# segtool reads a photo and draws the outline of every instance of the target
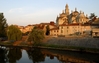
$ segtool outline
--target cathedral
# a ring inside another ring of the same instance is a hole
[[[75,10],[70,12],[69,13],[69,8],[68,4],[66,4],[65,9],[66,10],[63,10],[61,14],[60,13],[58,17],[57,15],[56,22],[56,27],[50,30],[50,35],[53,36],[57,37],[58,36],[66,36],[64,37],[68,36],[79,35],[90,35],[92,30],[90,24],[89,25],[89,20],[88,15],[85,15],[84,12],[80,11],[78,12],[76,7]]]
[[[58,25],[67,24],[65,25],[76,23],[83,24],[88,22],[89,21],[88,16],[89,15],[85,15],[84,12],[80,11],[79,13],[77,10],[77,9],[76,7],[74,11],[70,11],[72,12],[70,14],[69,9],[68,3],[67,5],[66,3],[65,10],[64,9],[60,15],[59,13],[59,17],[58,15],[56,19],[56,24]]]

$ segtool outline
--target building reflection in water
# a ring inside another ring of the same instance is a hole
[[[99,63],[99,54],[85,53],[75,52],[69,51],[65,51],[55,50],[45,49],[31,48],[26,48],[22,49],[18,48],[8,48],[10,49],[6,51],[6,52],[0,49],[0,63],[7,63],[5,62],[13,63],[17,63],[17,61],[21,62],[19,60],[24,57],[22,57],[23,52],[21,51],[25,50],[27,55],[28,55],[28,57],[31,61],[32,59],[32,63],[36,63],[41,62],[46,63],[51,60],[58,61],[55,63],[61,63],[59,62],[66,63]],[[49,61],[48,59],[47,61],[48,57],[50,57]],[[28,58],[27,60],[29,61]]]
[[[99,54],[85,53],[76,52],[66,51],[53,50],[49,50],[43,49],[42,51],[42,55],[43,54],[46,56],[50,56],[50,59],[54,59],[54,57],[57,57],[58,60],[65,63],[71,62],[69,63],[99,63]]]

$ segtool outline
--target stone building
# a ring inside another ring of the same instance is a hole
[[[88,15],[85,16],[84,12],[80,11],[79,13],[77,10],[77,8],[75,8],[75,11],[71,11],[71,14],[69,11],[69,7],[67,3],[65,7],[65,13],[63,9],[63,11],[60,15],[59,13],[59,18],[57,15],[56,22],[57,25],[65,24],[69,25],[67,24],[78,23],[82,23],[83,24],[88,22],[89,21],[88,16]]]
[[[74,23],[72,24],[67,25],[65,24],[59,25],[59,27],[57,28],[50,29],[50,35],[55,37],[60,36],[66,36],[64,37],[69,36],[82,35],[90,35],[91,33],[91,26],[88,24],[84,25],[86,24],[82,25],[84,24]]]
[[[65,12],[64,9],[61,14],[60,13],[58,17],[57,15],[56,22],[56,27],[51,29],[50,30],[50,35],[55,37],[60,36],[65,36],[78,35],[90,35],[92,30],[90,25],[89,22],[88,24],[89,20],[87,13],[85,16],[84,12],[80,11],[79,13],[77,10],[77,9],[76,7],[74,11],[71,11],[71,13],[69,12],[69,8],[68,4],[66,4],[65,8]]]

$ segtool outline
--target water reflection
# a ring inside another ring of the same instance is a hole
[[[50,56],[50,58],[53,58],[53,56],[56,57],[57,57],[57,58],[60,62],[67,63],[99,63],[99,54],[85,53],[76,52],[68,51],[52,50],[45,50],[47,49],[44,50],[43,48],[42,53],[46,55],[46,56]]]
[[[22,56],[22,50],[19,48],[12,48],[14,49],[9,49],[9,52],[7,56],[9,61],[9,63],[16,63],[16,61],[20,60]]]
[[[33,63],[39,62],[43,62],[45,59],[44,53],[43,55],[41,51],[41,50],[37,48],[32,48],[34,49],[30,49],[26,50],[29,58],[30,59],[34,62]]]
[[[54,50],[46,49],[32,48],[21,48],[23,49],[19,48],[10,48],[7,50],[0,49],[0,63],[99,63],[99,54],[85,53],[76,52],[68,51]]]
[[[6,63],[5,51],[2,49],[0,49],[0,63]]]

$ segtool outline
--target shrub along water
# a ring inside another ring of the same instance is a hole
[[[16,26],[12,25],[8,27],[8,33],[7,31],[8,39],[8,40],[12,41],[10,42],[21,40],[22,38],[22,33]]]

